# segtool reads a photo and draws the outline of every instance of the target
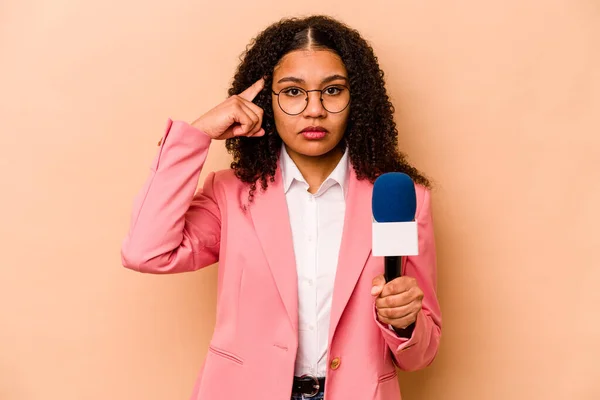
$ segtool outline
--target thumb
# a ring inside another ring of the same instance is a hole
[[[371,296],[378,296],[383,290],[383,288],[386,282],[384,277],[383,274],[379,275],[373,279],[372,284]]]

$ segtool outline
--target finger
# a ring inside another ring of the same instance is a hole
[[[221,136],[220,134],[220,139],[227,139],[235,137],[260,137],[265,135],[265,132],[263,128],[259,129],[259,131],[249,136],[240,131],[242,129],[240,125],[237,124],[232,127],[228,128]]]
[[[251,101],[249,101],[245,99],[240,97],[241,102],[242,102],[248,107],[262,120],[262,118],[264,114],[264,110],[259,106]]]
[[[387,325],[389,324],[397,329],[404,329],[408,328],[411,324],[415,322],[415,317],[411,316],[398,320],[394,320],[386,319],[384,318],[380,319],[380,322]]]
[[[401,293],[407,291],[413,287],[417,286],[416,279],[411,277],[403,276],[394,279],[387,283],[382,290],[381,297],[384,297]]]
[[[416,321],[417,317],[417,313],[413,313],[401,318],[389,318],[381,316],[378,316],[380,322],[385,324],[389,324],[400,329],[404,329],[406,328]]]
[[[413,292],[408,291],[395,295],[383,297],[378,297],[375,302],[378,309],[391,308],[402,307],[407,305],[413,302],[419,300],[417,296]]]
[[[377,296],[380,294],[384,287],[385,283],[385,279],[383,274],[382,274],[375,277],[372,282],[372,286],[371,295],[373,296]]]
[[[254,127],[252,131],[247,134],[248,137],[263,136],[264,134],[264,129],[262,129],[263,113],[263,109],[251,102],[242,99],[241,101],[246,108],[245,111],[254,119],[253,113],[257,119]]]
[[[388,308],[377,308],[377,312],[379,316],[389,319],[397,319],[405,317],[415,312],[419,309],[419,305],[415,303],[411,303],[402,307]]]
[[[260,129],[251,135],[246,136],[248,137],[260,137],[265,135],[265,132],[263,128],[260,128]]]
[[[239,94],[239,96],[246,100],[251,102],[262,90],[264,87],[265,82],[264,78],[261,78],[252,85]]]
[[[260,116],[256,114],[254,110],[249,107],[246,102],[242,101],[240,105],[243,110],[250,118],[253,122],[253,124],[249,131],[244,134],[244,136],[250,137],[259,131],[260,131],[261,127],[262,120]]]
[[[240,136],[245,135],[252,131],[256,122],[246,111],[246,108],[239,102],[235,107],[233,114],[233,122],[239,124],[232,128],[232,132],[234,136]]]
[[[261,136],[263,135],[261,134],[265,131],[263,130],[259,127],[261,126],[257,126],[252,132],[244,136],[248,137],[252,137]],[[262,130],[262,132],[260,131]]]

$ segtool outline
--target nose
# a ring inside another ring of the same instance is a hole
[[[308,97],[307,100],[308,104],[303,113],[304,117],[311,117],[313,118],[326,116],[327,112],[324,108],[321,99],[321,92],[317,91],[307,92]]]

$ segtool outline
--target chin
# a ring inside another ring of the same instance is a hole
[[[302,140],[302,143],[294,143],[294,146],[288,146],[295,152],[305,156],[316,157],[323,156],[335,150],[339,143],[332,143],[328,141],[314,141]]]

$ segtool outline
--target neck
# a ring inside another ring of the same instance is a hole
[[[286,149],[289,155],[308,184],[310,193],[316,193],[320,186],[336,167],[343,155],[343,151],[339,146],[329,152],[320,156],[307,156],[295,152],[286,146]]]

